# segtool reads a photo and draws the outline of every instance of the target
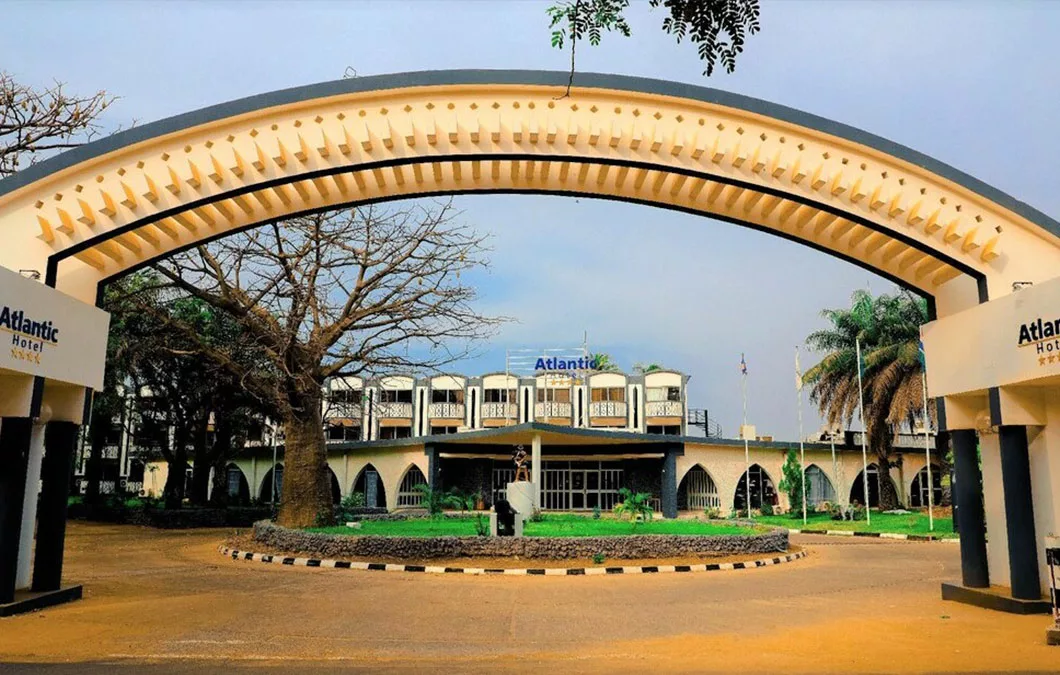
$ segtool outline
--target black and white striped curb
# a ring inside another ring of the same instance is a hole
[[[474,568],[344,561],[295,557],[239,551],[222,545],[219,550],[221,554],[234,560],[252,561],[291,566],[415,573],[529,576],[577,576],[687,572],[702,572],[749,569],[776,565],[794,561],[806,556],[807,552],[801,551],[777,557],[744,562],[685,565],[620,566],[608,567],[536,568],[509,569],[505,568]]]
[[[948,538],[934,535],[905,534],[893,533],[866,532],[842,530],[804,530],[787,528],[789,534],[823,535],[834,536],[879,538],[898,540],[921,541],[931,541],[954,542],[959,543],[959,538],[953,537]]]

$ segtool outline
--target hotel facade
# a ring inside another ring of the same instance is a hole
[[[483,508],[505,497],[505,489],[516,473],[511,454],[520,447],[541,461],[532,469],[541,509],[567,511],[611,510],[622,487],[651,494],[654,509],[665,517],[676,517],[679,511],[715,510],[723,516],[746,508],[748,482],[752,509],[768,504],[783,511],[791,507],[778,487],[787,452],[800,444],[755,437],[753,427],[748,427],[747,457],[742,438],[725,438],[703,411],[689,409],[686,395],[688,376],[676,371],[658,370],[646,373],[593,372],[574,376],[553,374],[523,377],[498,372],[480,376],[444,375],[423,378],[395,375],[377,379],[343,378],[327,382],[323,414],[333,497],[336,502],[354,492],[362,495],[365,505],[395,510],[420,506],[419,484],[480,494]],[[860,434],[847,432],[805,443],[808,501],[812,508],[823,502],[865,504]],[[249,442],[227,466],[228,492],[235,500],[270,502],[282,495],[284,455],[282,431],[269,430]],[[891,475],[901,501],[911,507],[926,505],[928,485],[933,485],[935,504],[941,502],[943,477],[931,434],[932,475],[929,483],[926,468],[924,435],[896,436]],[[143,495],[160,497],[168,472],[165,463],[144,462],[143,476],[129,474],[127,489],[140,488]],[[877,504],[879,491],[875,458],[869,457],[869,504]],[[125,456],[129,442],[113,451]]]

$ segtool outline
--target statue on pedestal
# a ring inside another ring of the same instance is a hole
[[[521,445],[516,447],[512,455],[512,459],[516,467],[516,471],[514,481],[517,482],[524,481],[529,482],[531,481],[527,459],[528,455]]]

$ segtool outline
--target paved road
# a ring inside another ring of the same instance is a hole
[[[290,568],[231,561],[217,555],[220,531],[164,532],[128,526],[72,524],[69,535],[67,578],[86,584],[85,601],[0,622],[0,672],[108,673],[112,671],[205,673],[227,668],[386,672],[517,672],[553,668],[561,671],[788,672],[1060,671],[1060,649],[1044,646],[1045,617],[1016,617],[940,601],[939,582],[959,576],[958,546],[947,543],[915,543],[806,536],[792,538],[811,552],[807,559],[775,567],[703,574],[602,577],[471,577]]]

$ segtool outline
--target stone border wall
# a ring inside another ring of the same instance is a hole
[[[404,537],[339,535],[307,532],[278,526],[269,521],[260,521],[254,525],[254,540],[268,548],[284,551],[293,551],[337,558],[389,558],[426,559],[468,557],[519,557],[533,559],[569,559],[590,558],[598,553],[609,559],[635,559],[668,558],[699,555],[731,555],[787,552],[788,546],[788,532],[780,528],[758,535],[642,535],[587,537]]]

